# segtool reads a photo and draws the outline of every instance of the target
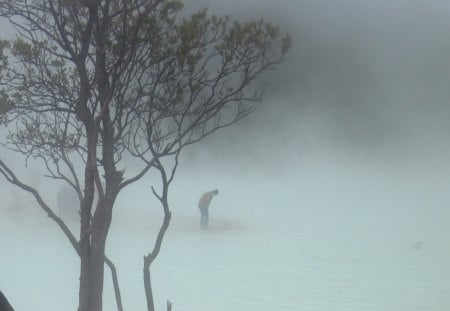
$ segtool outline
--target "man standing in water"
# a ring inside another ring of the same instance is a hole
[[[200,225],[201,229],[207,229],[208,227],[209,217],[209,213],[208,209],[211,201],[214,196],[218,195],[219,191],[217,189],[212,191],[206,192],[204,193],[199,200],[198,205],[199,208],[201,213]]]

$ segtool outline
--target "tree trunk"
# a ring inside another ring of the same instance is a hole
[[[105,262],[109,267],[111,271],[111,273],[113,284],[115,295],[116,301],[117,311],[123,311],[123,307],[122,303],[120,290],[118,278],[116,269],[114,264],[105,255]]]
[[[98,232],[94,229],[92,240],[92,244],[91,273],[91,298],[89,311],[102,311],[102,297],[104,281],[104,268],[105,246],[107,232],[104,230],[98,230]]]
[[[90,263],[87,270],[84,263],[87,261],[83,253],[81,263],[82,274],[80,280],[79,311],[102,311],[102,298],[104,274],[104,265],[106,232],[102,230],[104,232],[98,232],[97,234],[93,234],[92,240],[92,244],[89,251]]]
[[[79,300],[79,306],[78,311],[90,311],[92,287],[91,258],[91,238],[92,232],[91,213],[95,190],[94,181],[95,177],[98,173],[96,159],[96,149],[98,140],[96,127],[91,123],[86,122],[87,142],[88,150],[87,161],[85,169],[84,196],[80,208],[80,240],[79,244],[80,248],[80,277]]]
[[[162,244],[163,239],[169,225],[171,218],[171,214],[168,207],[167,198],[166,194],[162,200],[164,208],[165,215],[156,240],[153,251],[146,256],[144,256],[144,265],[143,269],[144,287],[147,303],[147,311],[155,311],[154,302],[152,288],[151,284],[150,267],[151,265],[158,255]],[[165,187],[167,187],[168,183],[165,183]]]
[[[154,302],[151,283],[150,271],[150,267],[151,261],[150,256],[144,256],[144,267],[143,271],[144,281],[144,288],[146,296],[147,306],[147,310],[149,311],[153,311],[155,310],[154,306]]]
[[[91,226],[90,239],[87,239],[89,243],[87,251],[81,253],[81,266],[82,272],[80,280],[80,304],[79,311],[102,311],[102,298],[104,282],[105,248],[106,244],[106,240],[111,222],[113,200],[102,197],[99,201]],[[90,262],[87,268],[86,266],[86,262]]]
[[[90,279],[89,263],[90,261],[90,247],[88,242],[80,243],[80,276],[79,299],[79,306],[78,311],[87,311],[89,310],[91,286]]]

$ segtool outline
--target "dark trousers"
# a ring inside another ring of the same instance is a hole
[[[202,229],[206,229],[208,228],[209,216],[209,212],[207,207],[199,207],[201,215],[200,224],[200,228]]]

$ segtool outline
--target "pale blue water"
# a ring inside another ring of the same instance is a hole
[[[173,220],[161,253],[152,267],[153,283],[158,310],[165,310],[166,299],[171,300],[176,311],[318,310],[382,311],[448,311],[450,307],[450,214],[445,179],[434,179],[432,184],[423,176],[417,180],[368,170],[342,172],[335,168],[305,178],[295,174],[281,178],[248,174],[237,180],[226,174],[222,175],[218,186],[221,192],[211,206],[211,231],[199,231],[195,200],[204,188],[182,176],[175,186],[172,203],[174,211]],[[73,251],[54,225],[37,213],[34,220],[19,221],[3,216],[0,236],[1,254],[0,285],[17,310],[75,310],[77,305],[78,261]],[[136,189],[131,199],[119,198],[117,211],[108,246],[109,257],[117,263],[125,310],[145,310],[145,303],[142,282],[142,258],[151,245],[160,214],[156,205],[147,211],[135,207],[146,200],[142,190]],[[108,273],[106,275],[104,310],[114,310],[115,306]],[[203,182],[209,183],[210,173]]]

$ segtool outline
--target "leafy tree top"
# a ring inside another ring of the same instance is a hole
[[[92,128],[97,129],[100,147],[107,139],[111,139],[116,164],[127,154],[140,159],[148,166],[154,157],[174,154],[182,147],[196,142],[218,129],[238,121],[254,109],[254,104],[262,99],[262,90],[255,90],[252,85],[259,75],[281,61],[292,43],[290,35],[282,33],[278,27],[262,20],[243,23],[233,21],[227,16],[209,15],[205,8],[187,17],[180,16],[184,5],[179,1],[147,0],[70,0],[19,0],[2,2],[0,6],[0,16],[9,19],[18,33],[12,41],[0,41],[0,111],[3,122],[9,121],[16,125],[8,137],[8,146],[30,157],[42,158],[49,167],[73,154],[86,163],[87,155],[87,131]],[[97,160],[100,165],[104,159],[99,155]]]

